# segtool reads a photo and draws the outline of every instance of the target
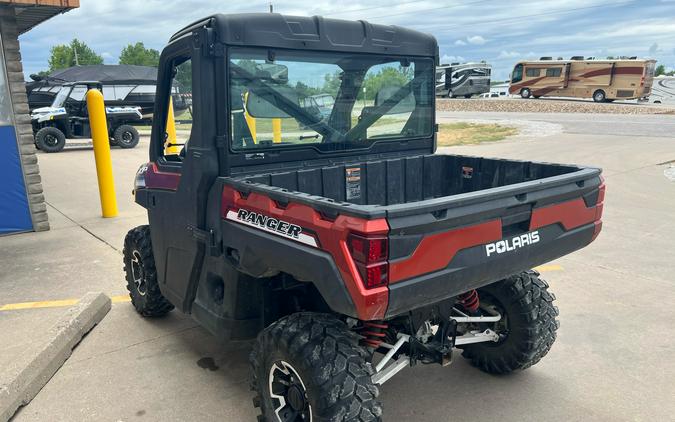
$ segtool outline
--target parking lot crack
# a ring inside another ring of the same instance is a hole
[[[111,354],[116,353],[120,351],[125,350],[166,337],[175,335],[183,333],[199,327],[196,324],[191,326],[164,334],[133,343],[101,353],[90,356],[86,358],[80,359],[75,359],[71,358],[71,363],[80,363]]]
[[[118,253],[121,254],[122,252],[117,248],[108,242],[104,239],[97,235],[87,228],[63,212],[49,202],[45,200],[45,203],[71,222],[93,237],[111,248]]]

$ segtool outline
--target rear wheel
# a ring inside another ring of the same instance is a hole
[[[134,148],[139,142],[140,137],[137,129],[132,126],[128,125],[121,125],[115,129],[114,134],[114,142],[122,148]]]
[[[381,420],[381,406],[377,399],[380,390],[370,380],[374,372],[371,364],[367,362],[368,352],[358,344],[359,338],[340,320],[330,315],[310,313],[298,313],[285,317],[271,325],[259,334],[250,356],[252,376],[251,388],[257,393],[253,405],[261,408],[262,414],[258,420],[279,422],[338,421],[353,422]]]
[[[138,313],[146,317],[160,317],[171,311],[174,307],[160,292],[152,248],[149,226],[143,225],[130,230],[125,237],[123,255],[127,286],[132,303]]]
[[[593,95],[593,100],[598,103],[607,101],[606,100],[606,95],[604,91],[602,90],[596,90]]]
[[[56,127],[44,127],[37,132],[35,136],[35,143],[38,149],[50,153],[62,151],[66,142],[64,133]]]
[[[520,93],[522,98],[526,99],[530,98],[531,94],[531,92],[529,88],[523,88]]]
[[[554,342],[559,324],[557,320],[558,310],[553,304],[555,297],[548,292],[548,284],[540,278],[536,271],[526,271],[482,288],[478,290],[481,307],[491,307],[502,315],[502,319],[491,328],[501,336],[497,343],[480,343],[464,346],[462,355],[471,361],[472,365],[487,373],[504,374],[528,368],[536,363],[547,354]]]
[[[464,97],[465,99],[469,99],[473,96],[470,94],[465,94]]]

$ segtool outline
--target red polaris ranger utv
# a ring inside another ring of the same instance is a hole
[[[133,304],[142,316],[162,316],[175,307],[191,316],[221,339],[255,339],[250,357],[254,401],[265,421],[369,421],[383,418],[377,388],[405,367],[420,364],[450,364],[454,348],[484,372],[503,374],[530,367],[547,354],[556,337],[558,312],[547,284],[531,268],[587,246],[600,232],[604,187],[600,169],[569,165],[451,155],[435,155],[435,67],[438,63],[438,45],[432,36],[399,27],[329,19],[268,14],[213,15],[174,34],[161,56],[149,162],[139,169],[134,188],[136,202],[148,210],[149,225],[130,230],[123,245],[126,279]],[[191,83],[194,122],[179,154],[167,153],[165,130],[173,77]],[[304,99],[320,94],[334,97],[329,114]]]

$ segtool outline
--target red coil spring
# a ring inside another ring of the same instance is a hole
[[[384,331],[388,328],[388,324],[381,321],[373,322],[364,320],[362,330],[359,334],[363,336],[363,342],[365,346],[374,348],[378,348],[382,342],[386,334]]]
[[[458,296],[458,303],[463,306],[465,310],[472,312],[476,312],[479,307],[479,297],[477,291],[473,289]]]

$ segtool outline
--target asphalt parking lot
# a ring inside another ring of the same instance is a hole
[[[505,113],[439,113],[438,120],[472,119],[541,121],[560,125],[560,132],[541,136],[532,132],[497,143],[448,148],[440,152],[586,164],[603,167],[607,186],[603,232],[590,247],[556,261],[542,270],[558,300],[561,326],[557,343],[546,358],[530,370],[507,377],[488,376],[473,368],[458,355],[450,367],[431,366],[408,368],[381,387],[385,420],[400,421],[500,420],[504,421],[639,420],[672,420],[675,413],[675,338],[671,333],[675,305],[673,243],[675,236],[675,183],[663,175],[675,158],[675,124],[672,116],[540,115]],[[23,351],[34,346],[62,309],[54,301],[80,297],[88,291],[103,291],[115,299],[111,312],[79,345],[67,362],[29,405],[21,409],[12,421],[67,421],[204,420],[247,421],[256,419],[247,382],[248,342],[222,344],[185,316],[172,312],[166,319],[140,319],[126,300],[121,259],[122,240],[127,230],[146,221],[144,210],[132,203],[131,190],[135,170],[147,159],[147,138],[135,150],[112,150],[120,216],[114,219],[101,219],[92,150],[86,148],[38,155],[52,231],[17,235],[0,239],[0,368],[20,364]],[[40,301],[32,307],[5,306]]]

